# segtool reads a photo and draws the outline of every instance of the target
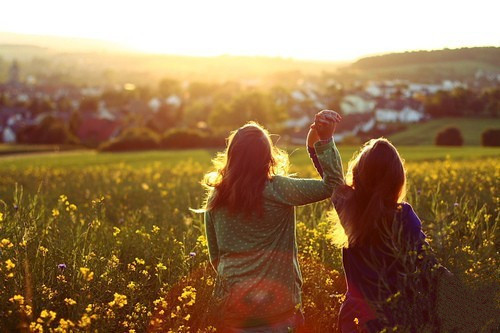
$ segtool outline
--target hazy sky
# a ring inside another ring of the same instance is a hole
[[[311,59],[350,60],[364,55],[396,51],[450,47],[500,45],[500,1],[490,0],[420,0],[416,1],[394,0],[306,1],[250,0],[180,0],[176,1],[162,0],[72,0],[17,0],[3,2],[0,6],[0,31],[32,34],[83,37],[116,42],[146,52],[198,55],[218,55],[222,54],[279,56]]]

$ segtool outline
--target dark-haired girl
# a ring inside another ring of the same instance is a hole
[[[408,280],[414,272],[423,269],[423,249],[428,246],[421,228],[421,222],[410,205],[402,201],[405,195],[406,174],[403,162],[397,150],[388,140],[381,138],[368,141],[349,163],[345,183],[337,188],[332,198],[342,228],[347,239],[342,251],[347,290],[346,297],[339,314],[339,326],[342,332],[357,332],[361,331],[376,332],[387,326],[394,327],[403,315],[390,306],[401,295],[402,279],[406,278],[407,288],[410,283]],[[319,173],[324,172],[311,145],[319,139],[312,132],[308,139],[309,153]],[[426,264],[429,269],[436,267],[436,263],[432,258]],[[414,291],[413,295],[426,300],[432,300]],[[426,282],[419,278],[420,288]],[[409,315],[417,319],[417,314],[413,313]],[[410,304],[417,309],[418,304]],[[398,309],[405,312],[410,309]]]

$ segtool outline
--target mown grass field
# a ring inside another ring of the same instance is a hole
[[[0,332],[20,330],[65,332],[69,331],[130,332],[205,332],[214,330],[206,314],[212,303],[210,297],[214,283],[214,272],[207,264],[207,253],[201,216],[188,209],[201,206],[203,194],[199,181],[208,168],[215,151],[181,151],[102,154],[89,151],[84,152],[48,153],[0,158]],[[475,147],[454,148],[422,147],[401,147],[400,151],[406,161],[409,182],[407,199],[420,217],[438,259],[466,284],[472,294],[482,295],[489,304],[498,304],[498,247],[500,149]],[[307,325],[313,333],[333,331],[345,288],[339,250],[331,241],[331,222],[326,214],[333,207],[326,201],[297,209],[297,230],[302,271],[304,276],[303,299]],[[293,172],[302,177],[317,177],[303,148],[290,149]],[[355,147],[340,148],[345,164],[353,154]],[[498,324],[498,317],[480,323],[486,329]]]
[[[442,130],[448,127],[457,127],[461,132],[464,141],[464,145],[473,146],[477,146],[481,145],[481,136],[484,131],[488,129],[496,129],[500,128],[500,119],[496,118],[443,118],[417,124],[410,125],[408,129],[404,131],[396,133],[390,136],[389,139],[397,145],[434,145],[436,135]]]

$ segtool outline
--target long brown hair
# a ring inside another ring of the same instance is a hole
[[[274,145],[267,130],[255,122],[249,122],[230,134],[227,140],[227,148],[212,161],[215,170],[206,174],[202,183],[208,188],[209,192],[205,206],[206,211],[224,207],[231,213],[243,213],[248,216],[254,213],[261,215],[263,211],[263,192],[266,182],[271,179],[273,175],[287,175],[289,163],[287,153],[281,150]]]
[[[384,223],[391,223],[394,219],[398,205],[406,194],[406,174],[404,163],[395,147],[385,137],[368,141],[355,156],[350,160],[346,177],[346,184],[344,188],[339,189],[339,197],[343,198],[339,211],[339,218],[348,240],[349,247],[378,242]]]

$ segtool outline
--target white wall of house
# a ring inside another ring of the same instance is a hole
[[[2,141],[5,143],[15,143],[16,141],[16,135],[14,131],[9,127],[5,128],[2,134]]]
[[[372,111],[373,107],[375,106],[376,102],[372,100],[368,100],[358,95],[351,94],[353,95],[348,95],[343,98],[340,104],[343,113],[346,114],[364,113]]]
[[[424,114],[419,111],[406,106],[401,110],[388,109],[380,108],[375,111],[375,119],[379,122],[398,122],[407,123],[418,122],[424,118]]]

